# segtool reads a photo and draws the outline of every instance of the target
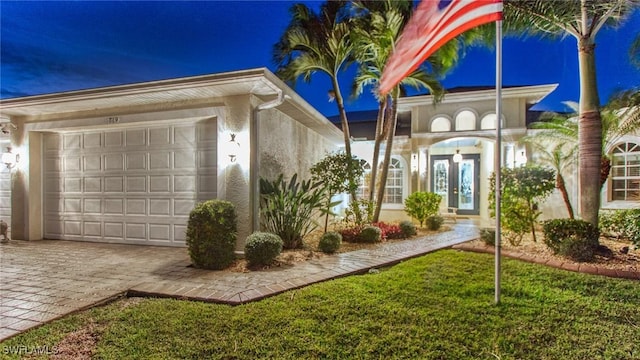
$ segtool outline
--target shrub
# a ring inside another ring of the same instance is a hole
[[[279,236],[272,233],[264,232],[255,232],[248,236],[245,245],[245,256],[250,266],[267,265],[271,263],[281,252],[283,247],[283,241]]]
[[[342,238],[341,234],[336,232],[328,232],[323,234],[319,241],[318,248],[321,251],[325,253],[333,253],[337,251],[341,246]]]
[[[501,173],[501,225],[510,232],[508,239],[513,245],[518,245],[521,241],[524,234],[530,231],[535,242],[536,238],[535,228],[541,213],[538,209],[538,203],[543,201],[552,193],[556,186],[554,170],[536,166],[527,166],[514,168],[502,168]],[[496,175],[492,173],[490,179],[489,202],[491,216],[495,216],[495,191]]]
[[[223,269],[229,266],[235,259],[234,249],[235,249],[237,233],[237,217],[234,205],[228,201],[218,200],[209,200],[199,204],[191,211],[187,225],[186,236],[186,241],[191,259],[194,266],[198,268],[211,269]]]
[[[443,223],[444,223],[444,219],[442,216],[438,215],[432,215],[427,218],[426,221],[427,228],[430,230],[439,230]]]
[[[409,237],[417,234],[417,230],[415,224],[413,224],[413,222],[406,220],[408,221],[404,221],[400,222],[399,226],[402,232],[404,238],[408,238]]]
[[[577,261],[591,261],[598,246],[599,230],[591,224],[585,221],[577,219],[554,219],[543,223],[543,229],[545,237],[544,242],[553,252],[570,258]]]
[[[268,231],[278,235],[283,240],[284,248],[290,249],[302,247],[302,238],[318,226],[314,219],[325,210],[325,186],[320,182],[303,181],[299,183],[295,174],[288,183],[283,180],[282,174],[274,181],[270,181],[260,178],[261,197],[260,210],[264,228]]]
[[[405,212],[410,216],[414,218],[419,222],[421,227],[422,227],[426,219],[430,216],[436,215],[438,213],[442,197],[437,194],[429,192],[414,192],[405,199]]]
[[[480,231],[480,237],[482,241],[486,244],[491,246],[495,246],[495,240],[496,232],[494,228],[482,228]]]
[[[362,230],[363,226],[355,226],[343,229],[342,229],[338,232],[342,235],[342,240],[346,242],[352,242],[354,243],[359,241],[358,239]]]
[[[640,209],[626,209],[628,210],[604,211],[600,214],[600,229],[609,235],[614,236],[628,240],[635,244],[636,247],[640,247]]]
[[[347,223],[352,223],[358,226],[364,226],[364,225],[372,222],[374,214],[375,208],[375,202],[364,199],[358,199],[350,202],[348,207],[345,211],[345,217],[344,221]]]
[[[374,226],[380,228],[381,232],[381,240],[392,239],[400,239],[405,237],[403,233],[398,224],[391,224],[383,222],[379,222],[371,224]]]
[[[369,225],[364,227],[363,227],[357,239],[359,242],[368,243],[376,243],[381,241],[381,231],[379,227]]]
[[[332,202],[331,200],[334,195],[345,192],[354,193],[357,189],[357,180],[363,176],[364,169],[359,160],[353,156],[350,158],[343,152],[332,153],[327,155],[310,169],[313,181],[326,184],[325,205],[324,204],[325,214],[325,221],[324,230],[326,233],[328,226],[328,219],[329,215],[336,215],[330,212],[332,207],[337,205],[341,202]],[[356,212],[354,215],[356,219],[361,218],[361,213]]]

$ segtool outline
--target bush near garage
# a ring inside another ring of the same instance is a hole
[[[247,259],[249,266],[254,266],[269,265],[282,252],[283,246],[283,241],[278,235],[266,232],[255,232],[248,236],[245,245],[245,258]]]
[[[237,234],[237,216],[234,205],[230,202],[216,199],[203,202],[197,205],[190,213],[186,232],[186,241],[191,259],[194,266],[198,268],[220,270],[228,267],[235,259],[235,249]]]

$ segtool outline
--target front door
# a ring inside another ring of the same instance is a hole
[[[432,171],[431,180],[431,188],[433,192],[442,196],[445,204],[449,207],[454,207],[458,209],[458,214],[465,215],[479,215],[479,162],[480,156],[477,154],[466,154],[460,162],[453,162],[453,155],[435,155],[431,156]]]

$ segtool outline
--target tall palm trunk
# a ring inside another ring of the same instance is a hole
[[[385,117],[386,101],[381,101],[378,105],[379,107],[377,117],[376,128],[374,138],[374,144],[373,157],[371,167],[371,175],[369,187],[369,201],[373,202],[375,198],[376,187],[377,173],[381,143],[384,138],[384,134],[383,127]]]
[[[342,130],[343,131],[345,147],[345,153],[349,159],[348,164],[349,173],[352,173],[351,169],[353,165],[351,147],[350,141],[351,141],[350,131],[343,99],[336,76],[332,76],[332,83],[334,90],[336,103],[339,111]],[[351,201],[357,201],[357,179],[349,178],[349,192],[351,197]],[[356,222],[361,223],[362,217],[359,206],[354,206],[353,209]]]
[[[595,55],[595,45],[591,37],[585,35],[579,39],[578,47],[579,57],[580,93],[579,125],[578,131],[580,162],[579,170],[580,190],[580,212],[582,219],[598,227],[598,214],[600,206],[600,180],[602,149],[602,124],[596,78]]]
[[[385,112],[386,119],[385,124],[386,126],[385,133],[387,137],[384,159],[382,165],[381,179],[386,180],[388,175],[391,154],[397,121],[397,105],[398,89],[392,90],[391,101],[391,107],[388,112]],[[379,220],[382,205],[386,188],[386,181],[381,181],[378,187],[375,211],[373,218],[373,222],[378,222]]]

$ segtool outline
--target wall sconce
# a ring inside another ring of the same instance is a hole
[[[419,167],[418,162],[418,155],[414,153],[411,158],[411,171],[413,172],[417,172]]]
[[[516,165],[523,166],[525,166],[527,162],[527,157],[524,150],[522,151],[516,155],[516,160],[515,158]]]
[[[19,154],[13,153],[11,147],[7,147],[7,152],[3,153],[1,157],[1,161],[6,165],[8,169],[11,169],[16,166],[16,165],[19,161]]]
[[[230,133],[230,138],[228,146],[228,152],[229,152],[228,156],[231,163],[235,163],[237,159],[237,152],[240,146],[239,142],[236,139],[236,134],[234,133]]]

